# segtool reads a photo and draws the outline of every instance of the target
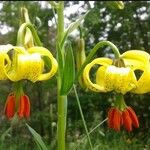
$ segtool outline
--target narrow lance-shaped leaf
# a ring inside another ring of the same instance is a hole
[[[89,11],[83,15],[76,21],[70,24],[68,28],[65,33],[61,43],[61,48],[65,42],[66,39],[68,35],[78,27],[82,21],[86,16],[89,12]]]
[[[66,54],[64,67],[63,72],[63,74],[61,88],[61,95],[67,95],[72,87],[74,82],[75,75],[75,71],[74,58],[72,48],[70,43],[69,42],[66,46]]]
[[[48,150],[40,135],[32,128],[27,124],[26,125],[28,128],[30,132],[33,136],[36,143],[39,149],[40,150]]]

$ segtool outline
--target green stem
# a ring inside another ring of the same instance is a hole
[[[116,96],[115,105],[119,110],[123,111],[127,106],[124,100],[124,98],[122,94],[117,93]]]
[[[76,89],[75,85],[73,85],[76,98],[78,105],[80,113],[83,123],[86,133],[89,143],[90,147],[91,150],[93,150],[92,144],[90,138],[88,130],[86,124],[82,110],[79,99]]]
[[[65,138],[66,126],[66,122],[67,106],[67,95],[61,95],[60,93],[61,83],[62,85],[61,80],[61,76],[60,71],[58,71],[57,86],[58,86],[57,97],[58,113],[58,121],[57,136],[58,150],[65,150]],[[57,9],[58,20],[57,21],[57,53],[58,51],[59,45],[61,42],[63,38],[64,32],[64,1],[62,1],[58,3],[59,5]],[[65,48],[61,47],[62,56],[64,57],[64,49]]]
[[[61,44],[64,34],[64,3],[62,0],[60,3],[59,1],[59,6],[57,10],[58,19],[57,24],[57,36],[58,40],[57,38],[59,44]],[[63,47],[61,47],[62,49],[62,55],[64,55],[64,51]]]
[[[28,23],[23,23],[20,27],[18,31],[17,41],[17,45],[19,46],[23,46],[24,40],[24,36],[26,28],[29,28],[32,33],[32,34],[34,38],[35,43],[39,46],[42,46],[42,44],[35,29],[32,24]]]
[[[114,44],[109,41],[102,41],[98,43],[97,43],[93,49],[91,51],[87,57],[85,61],[81,67],[77,74],[76,79],[77,80],[79,76],[80,76],[82,72],[85,67],[90,61],[99,48],[101,48],[105,46],[110,46],[112,49],[115,55],[115,58],[119,58],[120,54],[118,49]]]
[[[67,96],[58,95],[58,124],[57,128],[58,127],[57,131],[57,135],[58,139],[57,138],[58,142],[57,140],[58,144],[58,150],[65,150],[65,140],[66,124],[66,115],[67,111],[66,113],[67,107]]]

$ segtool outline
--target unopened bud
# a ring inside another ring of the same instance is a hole
[[[25,48],[29,48],[34,46],[34,43],[32,33],[28,27],[26,30],[25,36],[24,43]]]
[[[83,38],[82,39],[78,39],[77,42],[76,58],[77,71],[78,69],[78,72],[81,66],[84,62],[86,58],[85,51],[85,42]],[[84,90],[86,87],[86,86],[83,79],[82,75],[81,75],[78,80],[79,82],[79,83]]]
[[[34,46],[34,43],[32,33],[29,28],[26,28],[25,34],[24,43],[25,48],[29,48]],[[31,23],[30,20],[29,16],[28,11],[27,9],[23,7],[24,8],[21,8],[22,23],[25,23],[23,22],[27,23]]]

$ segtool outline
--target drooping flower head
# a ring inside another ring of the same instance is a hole
[[[143,51],[135,50],[131,50],[133,51],[128,51],[122,54],[117,62],[119,62],[120,66],[115,62],[111,59],[102,57],[94,59],[93,61],[86,66],[83,72],[83,77],[87,87],[93,91],[98,92],[102,92],[117,91],[115,92],[120,93],[124,94],[130,91],[130,92],[142,94],[150,91],[150,87],[149,89],[150,83],[150,61],[149,63],[150,56],[149,54]],[[94,65],[100,65],[96,73],[96,83],[93,83],[90,78],[90,71],[93,66],[94,68]],[[135,70],[140,70],[144,73],[142,75],[138,80],[136,77]],[[148,78],[149,80],[146,79]]]
[[[56,60],[48,49],[41,47],[35,46],[28,49],[27,50],[23,47],[14,46],[10,45],[5,45],[7,46],[0,46],[0,68],[1,72],[0,76],[0,80],[8,79],[15,82],[18,81],[25,79],[29,80],[33,82],[45,80],[47,80],[54,76],[57,71],[58,65],[57,61]],[[12,61],[8,53],[11,49],[13,54],[12,57]],[[45,57],[50,63],[49,67],[44,60],[44,59]]]
[[[58,66],[58,63],[49,50],[41,46],[42,44],[39,38],[35,29],[31,23],[29,17],[28,11],[26,8],[22,8],[21,11],[21,25],[19,28],[17,38],[17,42],[16,46],[8,45],[4,46],[0,46],[0,69],[1,73],[0,76],[0,80],[9,79],[9,80],[14,82],[14,88],[15,86],[13,93],[9,94],[7,98],[4,110],[6,116],[10,119],[17,115],[20,118],[28,118],[30,115],[30,102],[28,96],[24,94],[22,84],[22,80],[28,80],[34,83],[38,81],[48,80],[56,74]],[[11,51],[11,56],[10,54]]]
[[[132,50],[124,53],[114,60],[107,58],[103,57],[94,59],[93,61],[86,65],[86,66],[83,71],[83,78],[87,88],[95,92],[110,92],[112,91],[116,93],[116,95],[121,95],[122,98],[117,99],[114,103],[115,103],[115,106],[108,111],[108,126],[111,128],[117,130],[115,131],[120,131],[120,127],[123,125],[127,131],[132,131],[132,126],[133,126],[138,129],[139,125],[138,119],[132,108],[127,106],[124,101],[123,96],[125,93],[130,92],[140,94],[150,92],[150,55],[147,53],[143,51],[137,50]],[[96,72],[95,82],[92,82],[90,75],[91,70],[95,65],[99,65],[99,67]],[[136,73],[137,70],[142,72],[142,73],[139,78]]]
[[[49,79],[56,73],[58,65],[56,60],[52,55],[50,52],[50,51],[43,47],[31,47],[25,52],[27,53],[18,53],[18,54],[14,61],[13,60],[14,65],[10,70],[8,73],[8,78],[13,81],[18,81],[23,79],[27,79],[33,82],[44,80],[48,80]],[[51,68],[50,66],[48,72],[45,73],[45,61],[44,63],[43,57],[47,57],[51,63]],[[23,47],[17,47],[21,52],[23,51]],[[19,73],[19,77],[18,75]]]

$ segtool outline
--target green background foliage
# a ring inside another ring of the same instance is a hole
[[[149,28],[150,20],[150,1],[134,1],[124,2],[125,6],[124,10],[111,9],[109,2],[99,1],[94,1],[94,7],[92,7],[89,1],[66,1],[65,6],[66,8],[80,4],[80,8],[73,14],[68,15],[69,12],[65,12],[70,22],[74,21],[88,10],[90,10],[82,25],[83,35],[85,42],[86,53],[88,54],[90,49],[98,42],[102,40],[108,40],[114,43],[119,49],[122,54],[125,50],[135,49],[144,50],[150,53],[150,32]],[[31,21],[34,25],[43,44],[47,48],[55,55],[56,27],[52,10],[49,3],[45,1],[45,7],[43,7],[41,2],[35,1],[1,1],[0,3],[2,6],[0,13],[0,44],[3,45],[9,43],[15,45],[16,43],[17,33],[20,23],[20,8],[24,6],[28,9]],[[124,131],[117,133],[109,130],[106,123],[102,124],[99,128],[90,135],[94,146],[97,150],[102,149],[103,150],[111,149],[120,150],[133,149],[140,150],[145,148],[146,150],[150,149],[149,131],[150,121],[149,122],[150,114],[150,108],[149,103],[150,94],[138,95],[128,93],[125,97],[126,103],[134,108],[140,120],[140,128],[136,129],[131,133],[128,133]],[[26,94],[30,97],[31,103],[31,118],[26,122],[41,135],[46,143],[49,144],[49,148],[55,149],[56,144],[57,110],[56,93],[57,89],[56,84],[56,77],[53,77],[53,79],[48,81],[40,82],[34,84],[28,81],[24,81],[24,89]],[[90,130],[106,118],[108,109],[113,104],[113,94],[111,93],[104,94],[98,93],[94,93],[90,91],[86,92],[77,83],[77,88],[81,104],[87,125]],[[87,139],[83,141],[82,140],[85,135],[84,129],[73,89],[68,96],[67,131],[67,145],[69,150],[76,146],[80,150],[89,148]],[[1,138],[0,145],[0,149],[15,150],[30,150],[37,149],[31,135],[25,125],[24,122],[16,126],[11,133],[6,136],[5,139]],[[12,90],[12,83],[9,81],[0,81],[1,88],[0,93],[0,135],[1,137],[10,125],[8,120],[4,116],[3,110],[7,96]],[[113,57],[112,52],[109,48],[104,48],[104,51],[98,51],[96,57],[104,56]],[[70,39],[72,41],[72,45],[75,46],[75,42],[79,36],[78,31],[76,31],[77,35],[71,34]],[[4,24],[12,29],[5,34],[2,34]],[[40,22],[36,19],[37,16],[39,18]],[[52,20],[51,25],[48,23]],[[74,47],[74,54],[76,49]]]

